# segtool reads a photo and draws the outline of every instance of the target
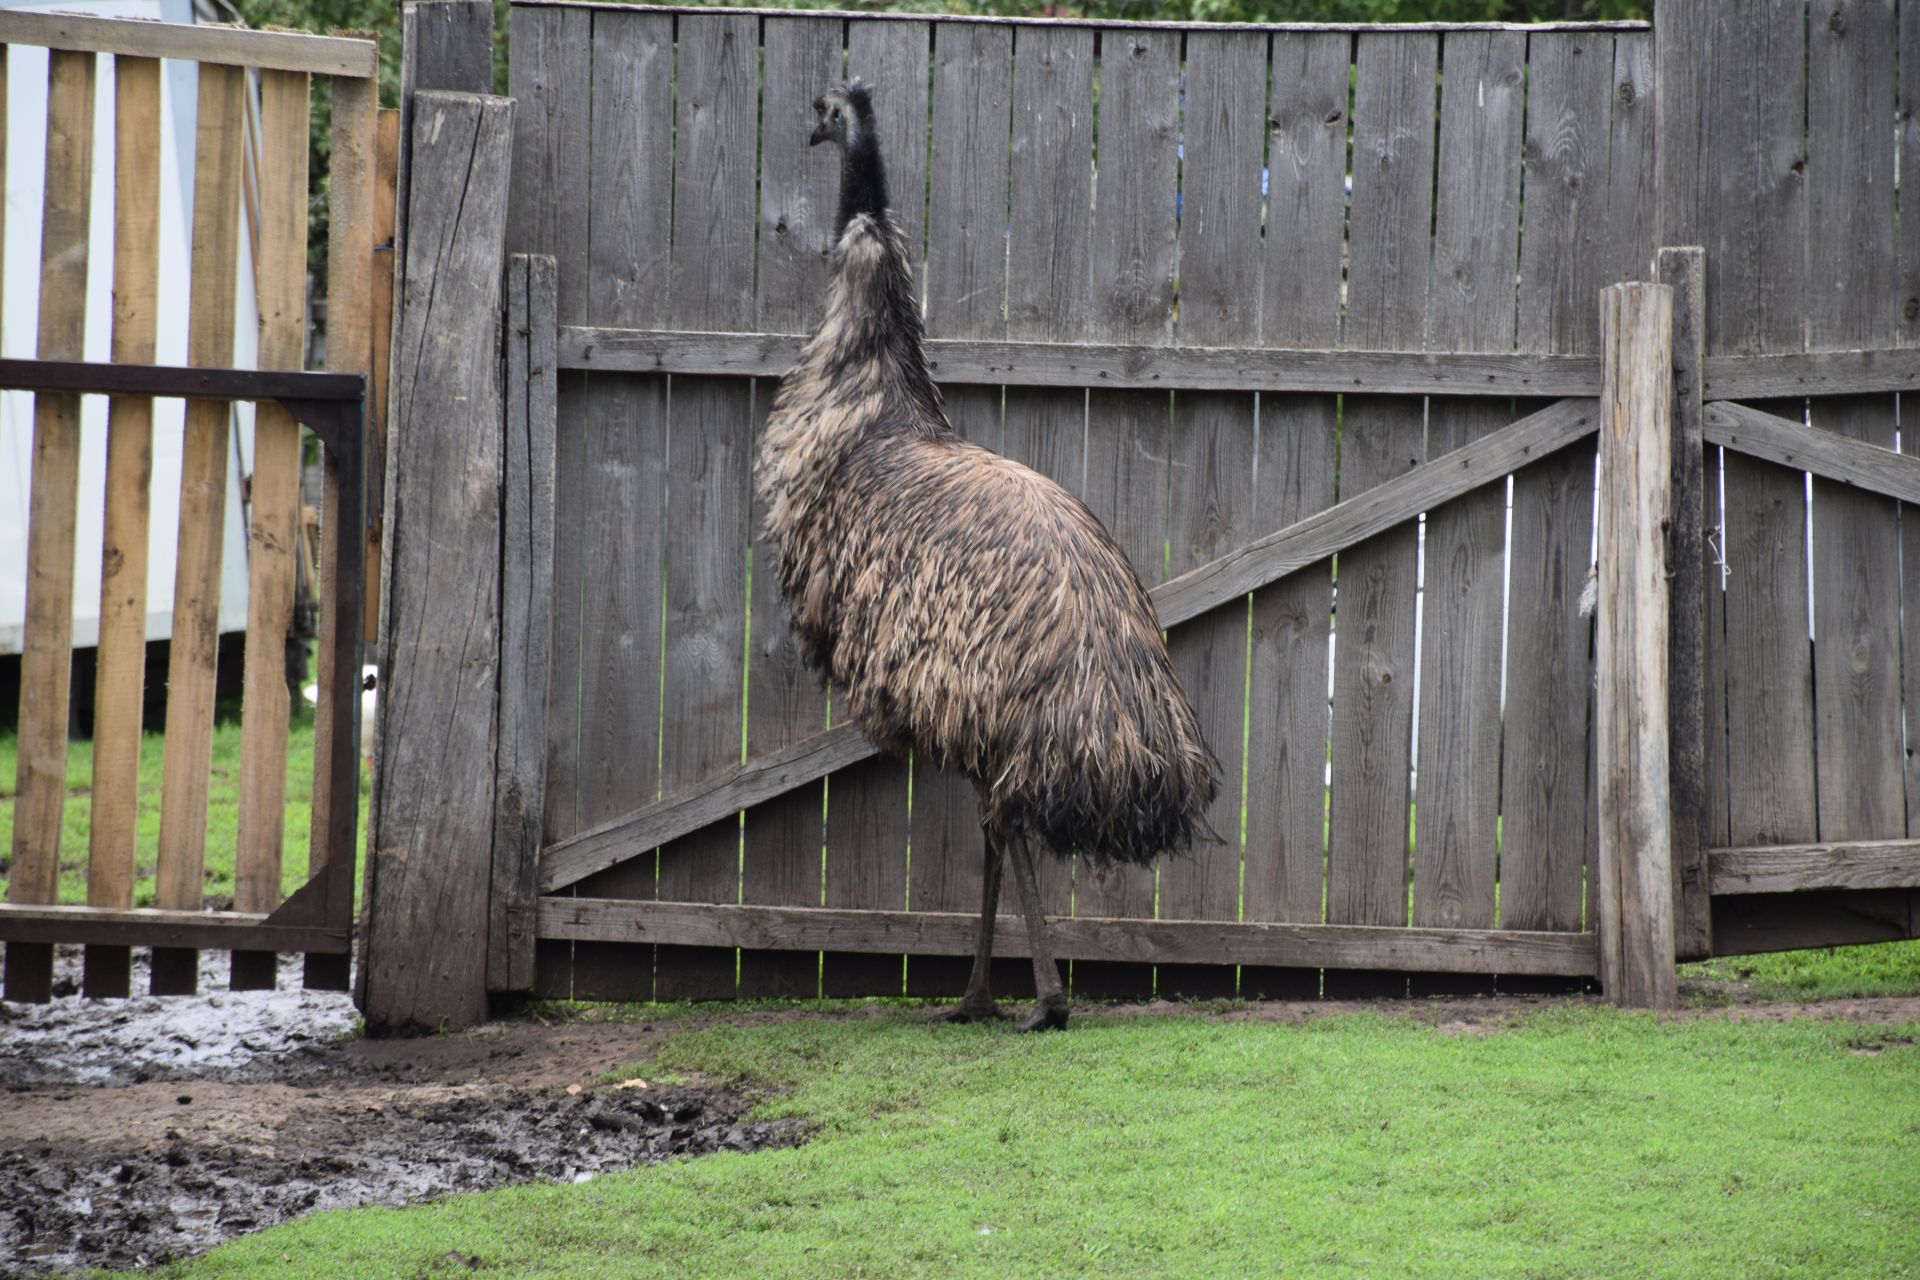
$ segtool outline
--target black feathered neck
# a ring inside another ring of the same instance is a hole
[[[890,207],[887,183],[871,107],[857,102],[858,112],[858,129],[855,141],[843,150],[841,191],[835,230],[836,243],[854,217],[865,214],[878,218]]]

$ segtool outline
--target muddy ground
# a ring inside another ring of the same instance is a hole
[[[204,1251],[223,1240],[326,1208],[392,1205],[530,1180],[575,1181],[680,1155],[791,1144],[802,1136],[795,1125],[748,1123],[749,1097],[708,1087],[612,1087],[601,1082],[607,1071],[645,1056],[658,1033],[647,1023],[544,1024],[534,1019],[497,1023],[470,1033],[378,1042],[354,1038],[355,1012],[346,995],[300,991],[297,959],[282,967],[280,992],[227,993],[224,956],[205,958],[200,996],[86,1002],[70,992],[80,965],[77,953],[59,959],[64,994],[47,1006],[0,1005],[0,1277],[55,1275],[83,1267],[131,1268]]]
[[[602,1083],[608,1070],[648,1057],[663,1034],[698,1024],[682,1014],[670,1022],[508,1020],[460,1034],[380,1041],[355,1038],[355,1012],[346,995],[300,991],[297,960],[285,965],[277,993],[227,993],[224,956],[206,956],[200,996],[87,1002],[76,995],[78,950],[58,958],[62,994],[49,1006],[0,1005],[0,1277],[50,1275],[88,1266],[135,1267],[203,1251],[223,1240],[324,1208],[395,1204],[531,1180],[575,1181],[673,1156],[791,1144],[805,1137],[796,1125],[746,1122],[750,1097],[705,1086],[621,1088]],[[1690,1009],[1680,1017],[1837,1017],[1872,1023],[1920,1021],[1920,998],[1839,1000],[1808,1004],[1755,1004],[1733,985],[1722,984],[1707,994],[1724,1007]],[[1580,998],[1508,996],[1389,1002],[1384,1006],[1453,1034],[1490,1034],[1530,1009]],[[1272,1002],[1207,1007],[1218,1018],[1296,1021],[1354,1009],[1352,1003]],[[757,1022],[799,1017],[884,1016],[884,1006],[837,1012],[735,1012],[715,1005],[712,1020]],[[1104,1009],[1128,1017],[1190,1012],[1194,1006],[1158,1002]]]

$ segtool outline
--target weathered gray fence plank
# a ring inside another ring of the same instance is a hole
[[[1865,443],[1830,430],[1804,425],[1752,406],[1728,402],[1717,402],[1706,405],[1704,421],[1707,440],[1749,457],[1763,459],[1797,471],[1807,471],[1824,481],[1910,502],[1920,501],[1920,463],[1907,454],[1894,452],[1889,444]],[[1784,408],[1794,402],[1774,402]]]
[[[475,95],[423,91],[414,100],[408,257],[393,359],[398,393],[392,433],[394,489],[390,591],[383,617],[390,672],[383,688],[379,758],[386,778],[370,820],[364,1014],[371,1027],[465,1026],[485,1018],[488,895],[493,817],[495,704],[499,657],[501,406],[492,343],[472,341],[474,318],[498,314],[512,140],[513,102]]]
[[[577,806],[567,832],[594,825],[655,798],[660,793],[661,576],[667,525],[668,380],[663,376],[618,380],[589,377],[577,387],[577,401],[561,433],[568,553],[579,560],[567,566],[569,627],[578,636],[577,685],[566,690],[572,723],[555,727],[568,734]],[[596,321],[661,324],[669,319],[669,261],[658,215],[672,200],[672,143],[661,123],[671,118],[670,75],[675,52],[671,21],[660,15],[595,14],[591,53],[592,108],[584,166],[590,212],[584,232],[586,248],[581,311]],[[628,950],[578,943],[573,950],[573,991],[617,999],[648,998],[653,990],[651,967]],[[653,897],[656,871],[649,861],[622,868],[579,889],[590,896]]]
[[[1896,110],[1900,173],[1920,175],[1920,3],[1900,6],[1897,57],[1899,73]],[[1900,344],[1910,348],[1920,347],[1920,235],[1902,234],[1899,247]],[[1902,631],[1902,686],[1905,729],[1909,743],[1920,739],[1920,626],[1906,625]],[[1901,513],[1901,589],[1903,613],[1910,620],[1920,608],[1920,521],[1911,510]],[[1920,835],[1920,751],[1908,751],[1905,757],[1906,835]],[[1920,208],[1920,191],[1906,185],[1901,192],[1901,214],[1910,217]],[[1920,431],[1904,433],[1901,444],[1903,456],[1920,455]],[[1920,394],[1903,393],[1899,406],[1905,414],[1920,410]],[[1909,897],[1909,923],[1920,929],[1920,893]],[[1920,386],[1919,377],[1908,386]]]
[[[1920,840],[1878,841],[1830,842],[1811,845],[1712,849],[1707,853],[1712,888],[1715,893],[1787,893],[1824,889],[1906,889],[1920,887]]]
[[[1672,559],[1670,567],[1669,688],[1670,774],[1676,914],[1676,956],[1693,960],[1711,955],[1710,918],[1704,849],[1709,841],[1706,732],[1706,673],[1704,632],[1707,616],[1707,569],[1704,414],[1701,396],[1701,369],[1704,340],[1704,254],[1697,248],[1660,248],[1656,260],[1656,277],[1673,290],[1673,357]]]
[[[924,247],[926,242],[930,27],[924,22],[876,24],[854,23],[848,33],[848,71],[873,83],[882,94],[878,111],[894,213],[911,249],[918,279],[925,282]],[[905,903],[909,832],[910,763],[904,759],[870,758],[835,775],[828,783],[826,899],[830,905],[892,905]],[[869,956],[824,956],[821,979],[827,995],[893,994],[901,989],[901,963],[888,965]],[[844,712],[835,723],[846,724]]]
[[[546,727],[553,613],[556,417],[554,346],[557,267],[549,255],[517,255],[509,261],[506,345],[506,426],[503,461],[500,721],[497,751],[487,982],[489,991],[528,991],[534,984],[535,877],[542,836],[546,775]]]
[[[1090,319],[1090,222],[1092,198],[1094,35],[1084,30],[1048,28],[1015,31],[1013,113],[1009,179],[1008,336],[1012,339],[1072,341],[1086,336]],[[1086,392],[1084,388],[1008,388],[1003,408],[1002,451],[1080,493],[1086,482]],[[1053,917],[1073,914],[1073,866],[1044,862],[1036,867],[1045,913]],[[1015,957],[995,961],[995,991],[1003,995],[1028,994],[1033,986],[1031,965]]]
[[[1132,30],[1101,34],[1092,245],[1092,311],[1089,337],[1099,341],[1165,344],[1170,333],[1176,256],[1174,212],[1178,135],[1180,37],[1174,33]],[[1167,516],[1169,398],[1166,392],[1110,392],[1089,378],[1087,485],[1081,496],[1105,524],[1148,585],[1163,578]],[[1075,884],[1076,911],[1084,916],[1151,917],[1156,879],[1149,868],[1114,868],[1102,875],[1082,874]],[[1151,968],[1091,961],[1074,965],[1073,984],[1076,995],[1126,997],[1151,993]]]
[[[1257,331],[1260,294],[1249,264],[1259,264],[1264,117],[1246,108],[1266,90],[1268,40],[1255,33],[1192,33],[1187,39],[1179,237],[1180,301],[1176,337],[1181,344],[1231,341]],[[1225,844],[1201,844],[1161,864],[1157,916],[1230,921],[1239,916],[1248,617],[1244,605],[1234,600],[1170,636],[1170,658],[1222,768],[1220,790],[1206,818]],[[1253,531],[1256,436],[1256,398],[1246,393],[1194,391],[1175,394],[1171,443],[1167,572],[1176,574],[1210,561],[1244,541]],[[1157,972],[1157,991],[1166,996],[1208,998],[1237,994],[1237,974],[1226,966],[1165,964]]]
[[[1056,955],[1079,963],[1142,964],[1185,958],[1270,966],[1337,965],[1442,971],[1590,975],[1595,969],[1595,940],[1588,934],[1083,917],[1049,922]],[[549,897],[541,902],[541,933],[550,936],[707,945],[879,952],[949,953],[970,948],[979,916],[972,913],[720,906]],[[1029,942],[1022,923],[1003,915],[996,921],[996,951],[1012,956],[1026,956]]]
[[[661,787],[669,793],[741,758],[742,742],[746,584],[753,423],[750,387],[731,380],[678,377],[672,379],[666,461],[666,570],[662,699]],[[675,323],[714,329],[745,328],[753,322],[753,246],[759,66],[756,22],[727,14],[677,19],[671,316]],[[725,818],[713,828],[661,848],[658,893],[663,900],[737,902],[740,829]],[[714,998],[734,993],[736,957],[727,949],[660,949],[655,958],[655,998]]]
[[[1500,768],[1501,633],[1506,543],[1504,487],[1495,484],[1427,514],[1425,537],[1413,911],[1415,926],[1490,928],[1495,924]],[[1502,284],[1515,272],[1518,243],[1526,40],[1512,33],[1463,33],[1445,38],[1432,273],[1428,299],[1430,344],[1437,349],[1496,349],[1512,341],[1516,323],[1516,293]],[[1511,401],[1437,401],[1429,405],[1427,456],[1431,462],[1510,423]],[[1415,993],[1491,991],[1488,979],[1414,979]]]
[[[1406,924],[1408,912],[1409,783],[1415,650],[1416,529],[1406,524],[1342,553],[1338,566],[1327,921],[1336,924]],[[1346,342],[1349,347],[1403,348],[1424,345],[1438,43],[1434,36],[1381,33],[1357,41]],[[1418,466],[1423,454],[1423,406],[1417,402],[1353,395],[1344,401],[1340,485],[1343,500]],[[1404,978],[1327,972],[1328,995],[1404,994]]]
[[[833,157],[807,145],[811,114],[802,107],[842,75],[843,25],[839,19],[768,19],[764,29],[756,322],[765,328],[805,328],[818,316],[829,274],[837,179]],[[764,544],[755,544],[750,585],[747,754],[750,759],[822,731],[829,705],[818,678],[805,669],[791,640],[775,562]],[[749,811],[743,836],[741,900],[772,905],[819,906],[825,787],[807,787]],[[740,958],[739,986],[742,997],[814,995],[818,990],[819,964],[817,956],[747,951]],[[767,380],[755,386],[755,423],[762,426],[777,385]],[[756,504],[749,527],[756,532],[763,526],[764,512]]]
[[[1331,565],[1323,561],[1253,593],[1250,635],[1244,919],[1317,923],[1322,915],[1328,713],[1326,682],[1333,599]],[[1261,342],[1275,346],[1334,347],[1339,336],[1351,40],[1340,34],[1280,34],[1273,39],[1270,57],[1269,190],[1261,286]],[[1331,396],[1261,394],[1259,404],[1253,531],[1284,527],[1331,506],[1334,500],[1338,402]],[[1241,994],[1248,997],[1313,998],[1319,994],[1319,969],[1248,966],[1241,971]]]
[[[1676,999],[1667,687],[1669,597],[1665,540],[1671,511],[1672,300],[1665,284],[1620,284],[1601,291],[1603,358],[1609,387],[1601,402],[1596,720],[1601,860],[1595,877],[1602,986],[1611,1002],[1629,1007],[1672,1008]]]

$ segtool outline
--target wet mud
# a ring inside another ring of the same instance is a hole
[[[792,1144],[802,1136],[796,1124],[749,1122],[749,1097],[697,1084],[664,1088],[606,1085],[606,1072],[644,1056],[657,1037],[647,1024],[543,1024],[533,1019],[499,1023],[464,1034],[380,1042],[353,1038],[354,1010],[344,995],[300,991],[297,961],[283,967],[279,992],[227,993],[223,964],[209,956],[199,996],[91,1002],[69,992],[46,1006],[0,1005],[0,1277],[57,1275],[91,1267],[136,1268],[202,1252],[224,1240],[320,1210],[367,1205],[396,1205],[527,1181],[577,1181],[675,1157]],[[78,954],[60,957],[61,974],[77,973]]]

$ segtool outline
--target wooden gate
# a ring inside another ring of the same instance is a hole
[[[306,985],[344,989],[348,980],[357,827],[359,678],[365,530],[364,376],[372,364],[375,45],[370,41],[0,10],[0,45],[48,47],[46,172],[37,360],[0,359],[0,387],[36,392],[18,786],[6,905],[0,907],[7,999],[48,999],[53,943],[87,943],[85,993],[127,995],[130,945],[152,946],[154,993],[192,992],[197,982],[197,948],[233,950],[233,987],[272,986],[275,952],[307,952]],[[201,909],[231,400],[257,403],[247,545],[249,594],[234,910]],[[57,903],[66,763],[76,502],[80,477],[82,395],[110,395],[93,791],[84,905]],[[154,907],[134,907],[153,397],[188,398]],[[293,607],[302,424],[319,440],[325,467],[310,879],[282,902],[281,881],[289,707],[282,655]],[[156,294],[163,60],[198,64],[191,300]],[[329,374],[303,372],[311,78],[331,79]],[[90,210],[95,165],[114,174],[112,363],[84,360]],[[260,372],[232,368],[243,201],[260,304]],[[116,150],[110,166],[93,152],[95,81],[111,69],[114,85]],[[154,365],[156,331],[185,324],[191,368]]]
[[[809,102],[824,84],[853,73],[874,82],[901,223],[918,251],[933,363],[957,429],[1051,474],[1084,497],[1130,553],[1153,594],[1227,784],[1211,819],[1228,846],[1103,878],[1062,862],[1043,886],[1080,994],[1305,995],[1421,991],[1576,983],[1597,970],[1589,919],[1591,622],[1578,607],[1592,549],[1598,288],[1643,273],[1652,242],[1653,37],[1644,27],[1250,28],[755,14],[521,3],[513,9],[510,86],[519,111],[509,235],[526,301],[511,321],[509,413],[553,411],[551,644],[526,667],[546,714],[502,733],[524,770],[539,842],[534,989],[583,997],[956,992],[978,902],[979,832],[967,788],[914,762],[879,759],[796,662],[770,578],[754,557],[749,471],[757,422],[820,303],[837,172],[805,143]],[[517,479],[509,449],[508,492],[542,494],[539,449]],[[1001,954],[1020,956],[1021,930],[1002,928]],[[1026,986],[1016,958],[1000,987]]]

